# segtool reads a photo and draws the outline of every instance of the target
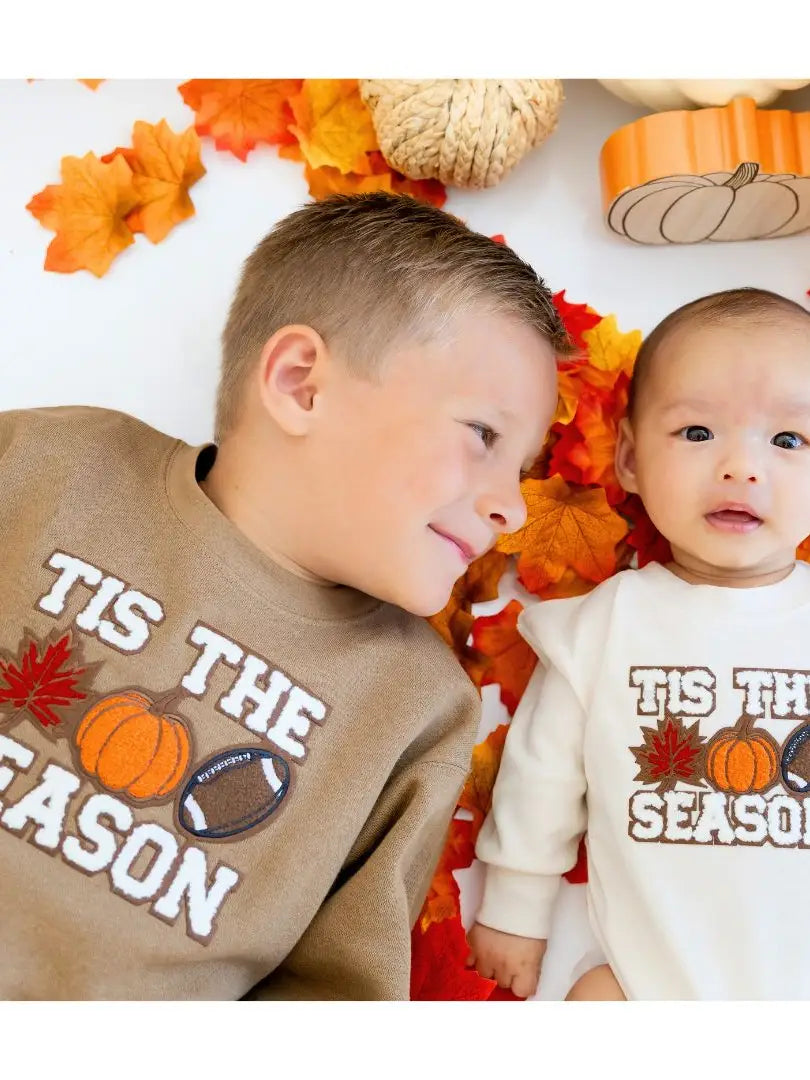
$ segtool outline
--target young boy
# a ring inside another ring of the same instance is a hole
[[[479,971],[524,997],[535,991],[559,877],[574,863],[578,839],[587,828],[590,915],[598,952],[584,957],[571,999],[810,998],[810,962],[805,911],[810,888],[810,801],[810,567],[795,560],[796,547],[810,532],[810,314],[794,302],[759,289],[738,289],[701,298],[670,315],[645,340],[636,363],[628,417],[622,422],[616,454],[617,476],[626,490],[639,493],[651,518],[672,547],[672,563],[622,572],[582,597],[536,605],[521,616],[521,630],[542,661],[513,720],[495,789],[492,810],[480,833],[476,853],[487,865],[483,902],[468,940]]]
[[[453,656],[422,617],[439,611],[470,562],[525,519],[518,481],[541,447],[556,403],[555,349],[566,349],[566,335],[542,280],[508,248],[473,232],[447,214],[403,197],[375,194],[313,203],[285,218],[248,257],[225,327],[215,444],[192,448],[116,411],[76,407],[0,413],[0,878],[0,996],[6,998],[302,998],[401,999],[409,997],[409,938],[467,768],[480,714],[477,695]]]

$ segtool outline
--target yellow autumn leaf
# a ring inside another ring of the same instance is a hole
[[[367,157],[368,153],[379,149],[370,112],[360,97],[357,79],[306,79],[300,93],[290,98],[289,103],[296,121],[288,129],[298,140],[304,158],[314,170],[327,165],[343,173],[371,174],[372,169]]]
[[[623,371],[629,376],[632,372],[634,361],[642,340],[641,330],[634,330],[624,334],[618,328],[615,314],[604,317],[595,327],[583,332],[582,336],[589,350],[589,362],[591,366],[603,371]]]

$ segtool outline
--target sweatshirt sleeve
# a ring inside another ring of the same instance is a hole
[[[541,657],[511,723],[493,793],[492,808],[479,834],[475,853],[485,865],[484,893],[476,920],[484,925],[513,934],[542,939],[548,936],[551,913],[561,876],[575,864],[579,840],[586,827],[585,793],[586,787],[583,759],[585,711],[567,676],[549,655],[553,650],[542,649],[536,635],[525,632],[525,624],[521,628]]]
[[[469,759],[479,719],[480,701],[470,683],[451,735],[444,729],[439,747],[423,748],[416,760],[411,757],[389,778],[328,897],[300,940],[279,967],[247,996],[259,1000],[406,1000],[410,999],[411,935],[446,837],[447,829],[467,773]]]

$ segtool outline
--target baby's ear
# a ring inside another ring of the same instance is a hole
[[[617,478],[623,489],[629,493],[638,493],[638,486],[636,472],[636,458],[634,437],[631,425],[627,418],[623,418],[619,425],[615,453],[614,466]]]
[[[289,325],[280,329],[269,339],[262,350],[258,371],[260,399],[265,409],[283,431],[292,436],[306,435],[310,427],[326,350],[323,340],[315,330],[305,325]]]

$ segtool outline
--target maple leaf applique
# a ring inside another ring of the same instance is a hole
[[[85,700],[88,696],[98,663],[87,665],[82,662],[80,641],[74,644],[70,630],[58,637],[54,634],[40,640],[27,629],[16,657],[0,652],[0,725],[11,725],[25,712],[45,729],[58,727],[65,719],[57,712]]]
[[[680,718],[665,712],[663,719],[659,719],[657,728],[641,727],[644,742],[641,746],[629,747],[639,766],[639,771],[634,780],[656,785],[658,795],[673,789],[678,781],[703,786],[703,779],[706,737],[699,735],[698,722],[687,728]]]

